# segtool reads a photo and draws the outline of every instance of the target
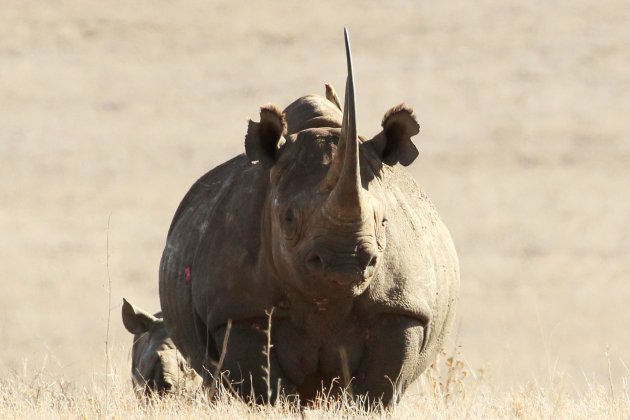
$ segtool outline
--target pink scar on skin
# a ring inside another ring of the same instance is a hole
[[[190,279],[191,273],[190,267],[186,267],[184,271],[186,285],[190,283]]]

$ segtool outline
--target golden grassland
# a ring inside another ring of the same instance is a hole
[[[473,373],[456,354],[448,356],[443,352],[422,378],[412,385],[400,402],[393,410],[384,410],[381,406],[365,411],[346,394],[336,398],[322,395],[310,405],[301,408],[297,403],[282,399],[273,406],[247,404],[222,388],[211,401],[203,391],[192,395],[173,395],[163,398],[151,398],[146,401],[139,401],[132,391],[126,364],[121,371],[111,367],[108,375],[94,373],[94,382],[88,386],[79,386],[47,373],[44,368],[33,371],[16,372],[0,380],[0,418],[85,418],[139,419],[144,418],[162,419],[179,418],[263,418],[270,419],[303,418],[331,419],[346,418],[446,419],[455,418],[477,418],[482,419],[522,418],[621,419],[630,417],[630,402],[629,375],[622,378],[620,385],[615,388],[612,383],[588,383],[587,387],[577,390],[560,378],[551,379],[548,384],[532,383],[512,389],[497,387],[482,369]]]

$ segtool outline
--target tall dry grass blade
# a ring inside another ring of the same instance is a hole
[[[270,356],[272,347],[271,338],[272,318],[275,307],[272,307],[270,311],[264,311],[268,318],[268,323],[267,328],[265,332],[267,341],[266,346],[264,350],[264,354],[266,358],[266,365],[263,369],[265,373],[265,380],[267,388],[267,403],[271,402],[272,393],[271,378],[271,360]]]
[[[342,371],[342,385],[345,392],[352,396],[352,390],[350,386],[351,384],[351,378],[347,353],[345,347],[341,346],[339,349],[339,353]]]
[[[108,216],[106,236],[106,267],[108,284],[107,293],[108,297],[107,312],[107,321],[105,343],[105,374],[104,378],[105,384],[104,399],[105,403],[104,406],[105,414],[107,414],[109,403],[109,370],[110,364],[109,343],[111,312],[111,280],[109,264],[109,240],[111,213]]]
[[[215,368],[214,373],[212,376],[212,381],[211,386],[208,393],[208,400],[211,401],[214,399],[217,389],[218,383],[216,383],[222,379],[221,369],[224,362],[227,349],[228,341],[232,326],[232,320],[228,319],[226,330],[222,344],[222,348],[219,360]]]
[[[605,354],[607,361],[608,373],[608,377],[610,393],[614,403],[615,399],[614,385],[613,384],[612,371],[610,358],[609,347],[608,344],[605,353]]]

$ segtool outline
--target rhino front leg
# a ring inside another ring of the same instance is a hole
[[[269,359],[270,369],[270,374],[268,378],[265,369],[267,365],[267,337],[264,330],[256,323],[234,323],[229,333],[227,346],[221,371],[224,376],[245,400],[253,399],[258,402],[269,402],[273,403],[278,396],[279,381],[285,394],[293,392],[289,382],[283,377],[275,356],[272,351]],[[221,327],[214,334],[214,339],[220,351],[226,332],[226,327]],[[271,382],[267,386],[267,379]],[[268,400],[268,395],[272,397]]]
[[[424,325],[419,320],[405,316],[391,315],[383,315],[370,330],[365,352],[356,374],[353,389],[355,396],[365,398],[365,404],[370,406],[381,401],[385,407],[395,405],[408,386],[412,382],[420,375],[422,367],[421,352],[424,335]]]

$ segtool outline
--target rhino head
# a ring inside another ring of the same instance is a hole
[[[123,323],[126,329],[134,335],[132,351],[132,383],[137,396],[142,398],[154,395],[165,395],[171,393],[180,393],[189,390],[193,391],[201,385],[201,379],[188,365],[173,343],[166,329],[163,319],[147,312],[123,299],[122,314]]]
[[[246,140],[246,151],[250,160],[259,162],[269,169],[270,189],[263,221],[264,243],[270,244],[269,257],[279,277],[310,299],[334,299],[357,296],[365,291],[381,265],[386,247],[387,208],[380,197],[378,182],[373,181],[383,164],[393,165],[399,162],[406,166],[414,160],[419,153],[409,138],[420,131],[412,110],[402,104],[385,113],[382,132],[369,141],[360,140],[357,133],[354,83],[350,47],[346,30],[345,39],[348,72],[343,110],[339,109],[339,101],[331,86],[326,84],[328,99],[313,96],[301,98],[282,112],[273,105],[262,106],[260,123],[250,122]]]

